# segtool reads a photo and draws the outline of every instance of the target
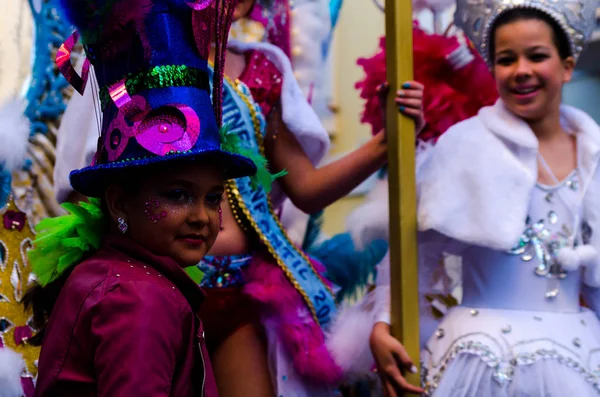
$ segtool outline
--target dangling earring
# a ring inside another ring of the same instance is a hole
[[[117,219],[118,223],[118,230],[123,234],[125,234],[126,233],[128,229],[128,225],[125,219],[121,217],[120,217]]]
[[[221,206],[219,206],[218,211],[219,214],[220,228],[222,227],[223,215]]]

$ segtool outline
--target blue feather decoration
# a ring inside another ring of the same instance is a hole
[[[376,240],[372,242],[362,251],[357,252],[349,232],[337,235],[321,244],[317,247],[308,251],[311,256],[319,260],[326,267],[328,279],[341,288],[337,298],[340,302],[347,298],[352,296],[359,288],[367,285],[370,277],[375,275],[376,271],[376,266],[384,257],[388,249],[388,243],[383,240]]]
[[[331,21],[332,31],[334,30],[337,24],[341,10],[342,6],[343,0],[330,0],[329,5]]]
[[[322,210],[310,215],[307,226],[302,246],[302,249],[307,252],[314,248],[322,231],[324,210]]]
[[[8,172],[0,163],[0,208],[4,207],[8,201],[9,196],[11,192],[11,188],[12,176],[10,172]]]

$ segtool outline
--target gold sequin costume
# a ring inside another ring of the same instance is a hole
[[[27,341],[34,331],[30,326],[30,313],[25,313],[21,302],[26,291],[33,281],[33,276],[27,261],[27,252],[31,247],[34,237],[34,233],[26,213],[22,211],[11,196],[6,206],[0,210],[0,217],[2,221],[0,228],[0,340],[4,348],[10,348],[23,356],[26,366],[23,377],[33,380],[37,375],[37,364],[40,348],[28,345]]]

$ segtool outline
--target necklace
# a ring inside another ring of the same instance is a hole
[[[580,225],[581,213],[583,202],[583,196],[585,192],[585,188],[581,190],[579,203],[578,203],[574,218],[574,223],[569,240],[569,244],[574,248],[577,231]],[[538,151],[537,155],[538,161],[541,165],[546,173],[550,178],[554,186],[560,185],[560,182],[545,159],[542,154]],[[561,194],[561,190],[557,189],[555,193],[562,202],[570,209],[570,206],[567,201],[566,202]],[[576,175],[581,175],[578,171],[578,164],[574,171]]]

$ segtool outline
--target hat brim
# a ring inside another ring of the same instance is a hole
[[[256,175],[257,170],[256,166],[249,158],[217,149],[209,149],[202,151],[196,150],[192,152],[182,153],[177,153],[165,156],[154,156],[136,160],[110,163],[91,166],[81,169],[72,171],[69,176],[71,185],[76,191],[88,197],[101,197],[104,193],[107,186],[112,182],[119,179],[125,170],[135,170],[147,166],[176,161],[185,162],[205,162],[212,163],[224,169],[224,176],[226,180]]]

